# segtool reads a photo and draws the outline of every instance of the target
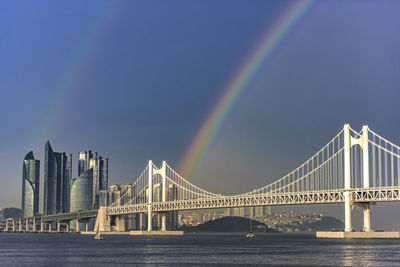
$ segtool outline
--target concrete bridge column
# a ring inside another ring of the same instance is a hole
[[[79,219],[76,219],[76,232],[79,232]]]
[[[365,232],[370,232],[371,230],[370,213],[370,203],[368,202],[364,203],[357,203],[356,205],[362,208],[363,212],[364,221],[363,230]]]
[[[139,215],[139,229],[137,230],[143,230],[143,215],[141,212]]]
[[[33,220],[32,231],[35,232],[36,230],[36,220],[34,217]]]
[[[166,231],[167,230],[166,225],[166,212],[162,212],[164,213],[161,213],[162,224],[161,229],[162,231]]]
[[[20,218],[19,223],[19,231],[22,232],[22,221]]]
[[[98,211],[98,215],[97,216],[95,225],[94,230],[95,232],[98,228],[100,232],[108,232],[111,230],[110,223],[110,216],[107,216],[106,213],[106,207],[100,207]]]
[[[60,222],[57,222],[57,232],[60,232],[60,228],[61,224]]]
[[[345,232],[351,232],[352,230],[352,225],[351,214],[352,208],[351,193],[349,192],[344,192],[345,204]]]
[[[40,225],[40,232],[43,232],[44,230],[44,223],[42,219],[41,218]]]
[[[66,232],[69,232],[69,223],[66,223]]]
[[[16,230],[15,224],[15,220],[13,218],[12,223],[12,231],[15,232]]]
[[[125,220],[123,216],[122,215],[120,216],[116,216],[116,227],[118,232],[124,232],[125,230]]]
[[[10,220],[6,219],[5,230],[7,233],[8,231],[8,221]]]
[[[151,206],[149,203],[148,208],[148,227],[147,231],[152,231],[152,213]]]
[[[89,230],[89,224],[88,221],[85,225],[85,229],[87,233]]]
[[[25,224],[25,230],[28,231],[29,231],[29,220],[27,217]]]

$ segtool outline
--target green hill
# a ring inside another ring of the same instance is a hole
[[[344,229],[344,223],[341,221],[333,217],[329,216],[325,216],[320,220],[322,221],[312,222],[311,223],[307,222],[298,223],[287,225],[283,225],[285,226],[293,228],[297,228],[300,232],[307,231],[312,231],[310,232],[319,231],[329,231],[333,229]]]

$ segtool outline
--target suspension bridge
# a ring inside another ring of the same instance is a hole
[[[364,217],[363,232],[371,232],[370,213],[370,204],[378,202],[391,202],[400,201],[400,147],[389,141],[365,126],[359,131],[353,130],[347,123],[331,140],[309,159],[288,174],[267,185],[242,194],[232,195],[223,195],[207,191],[189,182],[164,161],[161,167],[157,167],[151,160],[132,186],[133,194],[125,194],[109,205],[95,210],[32,217],[21,220],[7,220],[6,231],[36,231],[38,223],[42,231],[45,223],[57,222],[58,231],[62,223],[66,224],[73,219],[77,221],[90,218],[96,218],[95,229],[102,232],[111,231],[111,218],[115,218],[116,231],[125,231],[123,216],[134,214],[145,215],[147,219],[147,231],[153,231],[153,217],[156,213],[161,219],[161,231],[167,231],[166,216],[168,212],[190,210],[264,206],[288,205],[335,204],[344,203],[345,223],[344,233],[353,231],[351,214],[353,208],[357,206],[362,208]]]

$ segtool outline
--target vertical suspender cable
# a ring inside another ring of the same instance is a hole
[[[388,185],[388,165],[387,154],[389,154],[385,151],[383,151],[385,157],[384,158],[385,178],[385,187],[389,186]],[[385,140],[385,149],[387,149],[387,143]]]
[[[393,147],[391,144],[391,152],[392,152],[390,156],[391,156],[391,185],[393,188],[394,184],[394,172],[393,157]]]
[[[375,148],[376,150],[375,145],[375,136],[373,133],[373,137],[372,154],[372,164],[373,180],[373,187],[376,187],[376,161],[375,159],[376,155]]]
[[[397,179],[398,177],[397,182],[397,186],[400,186],[400,179],[399,181],[400,177],[400,155],[399,157],[400,153],[400,149],[398,147],[397,150],[397,156],[398,154],[397,159]]]
[[[382,175],[381,162],[382,164],[381,159],[381,151],[379,147],[378,146],[378,187],[381,187],[382,185]],[[378,142],[379,140],[379,146],[381,145],[381,140],[379,137]]]

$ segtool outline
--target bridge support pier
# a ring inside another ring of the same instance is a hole
[[[57,232],[60,232],[61,228],[60,230],[61,223],[59,222],[57,222]]]
[[[19,231],[22,232],[22,221],[20,218],[19,223]]]
[[[28,217],[25,221],[25,231],[29,231],[29,220]]]
[[[76,224],[75,229],[76,227],[76,232],[79,232],[79,219],[76,219]]]
[[[161,229],[162,231],[166,231],[167,230],[166,225],[166,212],[163,212],[161,215],[162,221],[162,225]]]
[[[143,215],[141,212],[139,215],[139,223],[138,230],[143,230]]]
[[[352,225],[351,214],[352,208],[351,193],[349,192],[344,192],[345,204],[345,232],[351,232],[352,230]]]
[[[108,232],[111,230],[110,223],[110,217],[106,215],[106,207],[100,207],[98,211],[98,215],[97,216],[95,225],[94,230],[95,232],[98,228],[100,232]]]
[[[120,216],[116,216],[116,227],[118,232],[124,232],[125,230],[125,220],[123,216],[122,215]]]
[[[363,220],[364,224],[363,225],[363,232],[370,232],[371,230],[370,210],[370,203],[368,202],[364,202],[366,203],[357,203],[356,205],[363,209]]]
[[[44,225],[43,220],[41,220],[40,225],[40,232],[43,232],[44,230]]]
[[[33,220],[32,231],[35,232],[36,230],[36,220],[34,217]]]
[[[89,230],[89,225],[88,221],[85,225],[86,226],[85,229],[87,233]]]
[[[151,205],[148,205],[148,223],[147,227],[148,225],[147,229],[148,227],[147,231],[152,231],[152,212]]]

